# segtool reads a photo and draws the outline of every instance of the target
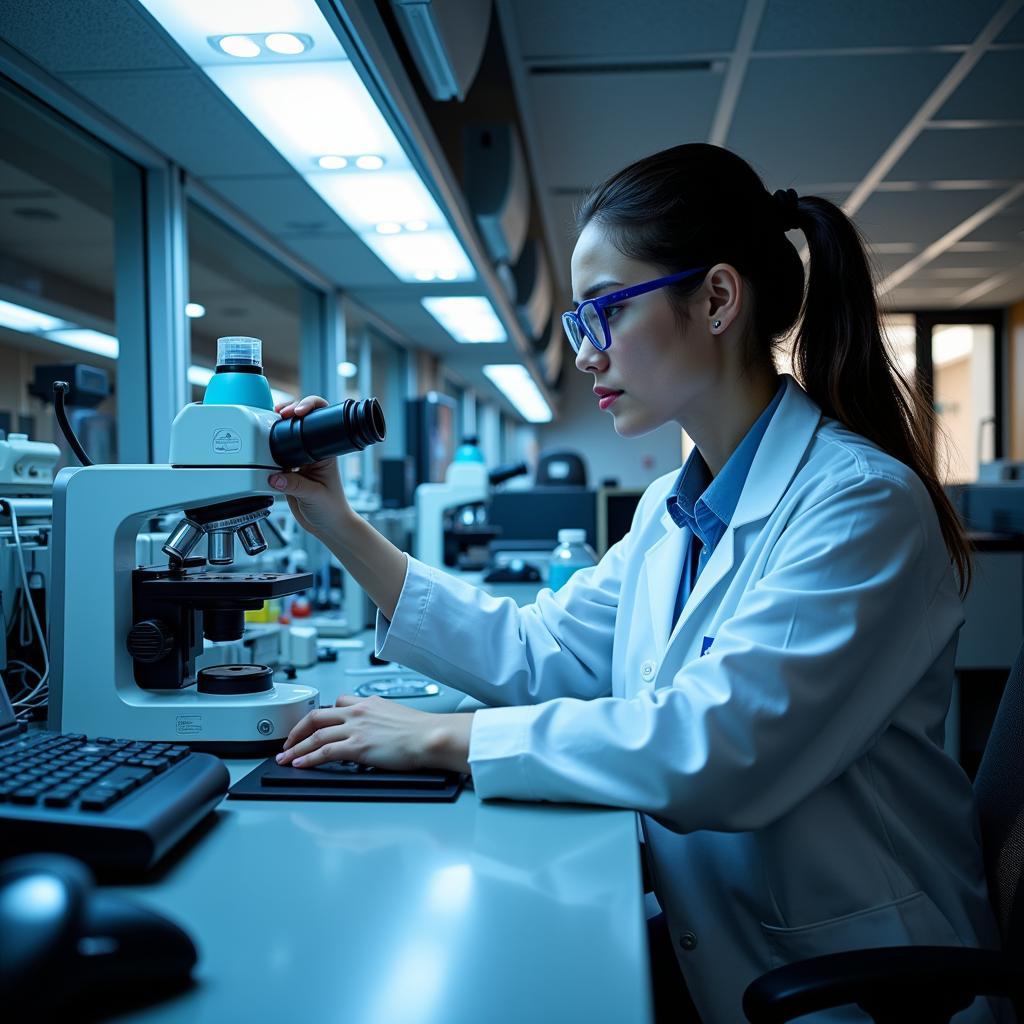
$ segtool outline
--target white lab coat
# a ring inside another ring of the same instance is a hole
[[[675,472],[652,483],[639,503],[629,534],[557,593],[544,590],[524,609],[411,559],[393,621],[378,619],[377,653],[449,683],[493,707],[475,713],[469,761],[478,796],[604,804],[640,810],[657,894],[667,916],[682,970],[705,1024],[742,1024],[742,991],[760,973],[786,962],[844,949],[893,944],[999,945],[985,886],[971,785],[942,747],[962,607],[933,506],[923,485],[909,469],[822,413],[791,377],[751,467],[731,524],[703,569],[674,629],[671,621],[686,537],[665,511]],[[956,1021],[992,1021],[991,1007],[979,1001]],[[865,1020],[857,1010],[813,1017],[820,1021]]]

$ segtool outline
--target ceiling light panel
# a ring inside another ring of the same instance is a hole
[[[30,333],[53,330],[66,325],[66,321],[42,312],[6,301],[0,300],[0,327],[5,327],[16,331]]]
[[[474,270],[465,253],[450,230],[386,235],[376,233],[363,235],[363,240],[401,280],[427,282],[436,280],[466,282],[474,279]]]
[[[239,62],[205,68],[207,74],[254,125],[301,174],[317,169],[318,158],[324,155],[344,156],[350,161],[363,154],[380,154],[390,166],[408,166],[405,154],[387,123],[371,100],[349,61],[298,61],[256,65]]]
[[[422,305],[455,340],[462,343],[498,343],[507,341],[507,335],[490,302],[482,296],[447,296],[443,297],[426,297],[421,300]]]
[[[74,348],[112,359],[117,359],[119,351],[119,343],[115,337],[98,331],[84,328],[65,328],[46,332],[45,337],[49,340]]]
[[[537,385],[524,366],[520,364],[490,364],[483,367],[484,373],[505,397],[527,421],[534,423],[551,422],[552,412]]]
[[[139,0],[244,115],[401,281],[475,281],[475,270],[446,219],[313,0]],[[261,49],[257,57],[231,57],[219,45],[228,36],[239,51],[252,52],[237,41],[246,38]],[[383,246],[378,224],[402,225]],[[304,51],[288,54],[287,34],[304,43]],[[409,233],[430,240],[430,244],[405,245]]]
[[[251,36],[258,40],[263,51],[261,59],[269,60],[320,59],[347,59],[342,47],[312,0],[138,0],[189,55],[200,66],[238,63],[239,59],[211,45],[210,41],[232,36]],[[286,34],[310,40],[307,50],[297,55],[276,53],[264,45],[267,35]]]

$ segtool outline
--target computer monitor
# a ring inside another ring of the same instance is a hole
[[[455,401],[449,397],[435,392],[428,392],[424,397],[406,400],[406,452],[414,461],[415,484],[444,482],[447,468],[454,456],[456,446],[455,427]]]
[[[587,488],[546,486],[524,489],[517,489],[493,492],[489,498],[488,521],[491,526],[500,528],[501,534],[492,545],[507,541],[536,541],[538,548],[555,548],[558,532],[562,528],[578,528],[586,530],[588,543],[594,546],[596,541],[595,491]]]
[[[597,552],[600,557],[615,543],[629,532],[634,514],[640,499],[644,493],[644,489],[622,488],[601,488],[597,493],[596,512]]]

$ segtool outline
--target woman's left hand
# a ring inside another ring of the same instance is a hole
[[[283,752],[276,757],[278,764],[300,768],[311,768],[329,761],[353,761],[390,770],[414,770],[434,768],[468,772],[469,737],[473,714],[439,714],[423,712],[377,696],[364,699],[342,694],[333,708],[322,708],[306,715],[289,733]]]

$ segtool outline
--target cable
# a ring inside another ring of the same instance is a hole
[[[44,665],[44,670],[36,686],[27,697],[21,699],[18,704],[23,704],[37,695],[41,698],[46,698],[50,668],[47,644],[30,593],[16,510],[11,502],[0,499],[0,509],[4,509],[11,519],[11,527],[17,553],[17,557],[23,585],[25,603],[38,637]]]
[[[64,381],[54,381],[53,386],[55,414],[62,433],[75,454],[83,466],[90,466],[94,464],[85,452],[73,430],[68,419],[65,408],[65,397],[70,388],[69,384]]]

